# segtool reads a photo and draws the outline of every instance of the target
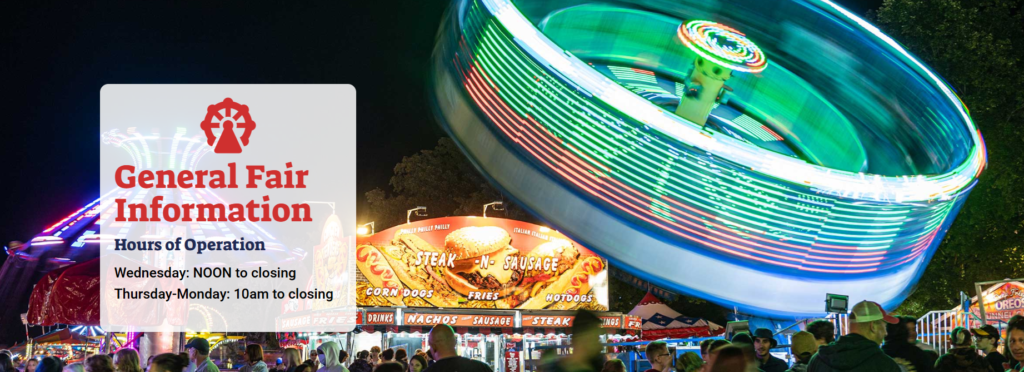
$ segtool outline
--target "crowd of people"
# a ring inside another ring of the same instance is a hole
[[[700,344],[700,356],[690,351],[680,355],[673,366],[672,354],[664,342],[653,342],[646,345],[645,355],[652,367],[645,372],[907,372],[1024,372],[1024,316],[1016,315],[1007,323],[1005,339],[1000,339],[1000,332],[991,325],[969,330],[962,327],[953,328],[949,337],[950,351],[940,355],[928,345],[917,340],[916,321],[913,317],[897,317],[887,314],[877,303],[866,301],[856,304],[850,313],[848,333],[835,340],[835,327],[830,321],[822,320],[809,323],[805,330],[792,335],[790,349],[793,360],[792,365],[772,355],[769,351],[778,345],[769,329],[757,329],[749,333],[738,333],[729,340],[706,340]],[[614,360],[608,363],[603,371],[620,371],[620,361]],[[1004,356],[997,349],[1001,341],[1010,355]]]
[[[865,301],[855,305],[850,312],[848,333],[836,339],[834,326],[830,321],[820,320],[807,325],[806,330],[792,334],[790,349],[793,360],[792,365],[770,353],[778,344],[771,330],[761,328],[736,334],[730,339],[708,339],[700,343],[700,353],[686,352],[676,357],[664,341],[648,343],[643,351],[651,367],[645,372],[1024,372],[1024,316],[1016,315],[1007,322],[1005,339],[991,324],[969,330],[959,326],[952,330],[949,337],[950,349],[942,355],[917,339],[915,318],[890,316],[877,303]],[[485,363],[459,356],[457,352],[457,337],[451,326],[439,324],[432,328],[427,338],[429,350],[418,350],[410,356],[405,349],[383,349],[376,347],[355,353],[354,359],[334,341],[323,342],[316,349],[316,358],[302,361],[298,349],[288,347],[272,369],[265,361],[263,347],[255,344],[247,345],[239,372],[321,372],[489,372],[493,369]],[[144,365],[135,349],[123,348],[113,354],[93,354],[83,362],[64,364],[61,359],[50,356],[26,359],[21,369],[8,351],[0,350],[0,372],[221,372],[210,358],[210,343],[204,338],[192,338],[184,347],[185,353],[168,353],[151,356]],[[571,354],[542,358],[541,372],[626,372],[626,365],[621,359],[607,359],[600,337],[602,320],[588,311],[579,311],[572,322]],[[1009,355],[1004,356],[997,350],[1001,343]]]

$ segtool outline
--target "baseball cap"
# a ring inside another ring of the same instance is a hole
[[[886,313],[886,312],[878,303],[870,301],[862,301],[853,306],[850,312],[849,322],[854,323],[862,323],[883,320],[887,323],[894,324],[898,324],[900,320]]]
[[[952,331],[950,335],[950,339],[951,343],[955,346],[969,346],[971,343],[970,334],[966,328],[962,327],[955,327]]]
[[[985,325],[979,328],[971,329],[971,331],[975,336],[979,337],[1000,338],[1000,333],[994,326],[990,325]]]
[[[801,331],[794,334],[791,339],[791,346],[792,354],[798,356],[807,353],[814,354],[817,350],[818,345],[813,334],[805,331]]]
[[[195,337],[189,340],[187,344],[185,345],[185,349],[191,348],[195,348],[199,353],[205,355],[209,354],[210,349],[210,345],[208,341],[204,338]]]

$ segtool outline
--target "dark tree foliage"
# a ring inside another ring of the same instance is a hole
[[[478,172],[450,138],[441,138],[435,148],[405,157],[395,168],[390,183],[392,189],[390,193],[378,188],[366,193],[370,219],[375,221],[375,226],[377,231],[405,223],[406,211],[421,205],[427,207],[428,218],[451,216],[482,215],[483,205],[495,201],[503,201],[504,211],[488,210],[488,216],[521,220],[537,223],[536,219],[526,213],[487,182]]]
[[[1022,0],[886,0],[878,11],[868,14],[880,28],[937,71],[954,89],[969,109],[986,142],[990,163],[939,248],[915,290],[898,311],[905,314],[921,315],[929,310],[948,309],[957,305],[959,291],[974,294],[973,282],[1024,277],[1024,125],[1024,76],[1020,72],[1024,46],[1024,26],[1021,15]]]

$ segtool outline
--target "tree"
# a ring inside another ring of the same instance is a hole
[[[1024,76],[1019,71],[1024,50],[1024,27],[1021,16],[1022,0],[885,0],[879,11],[868,14],[882,29],[942,75],[960,96],[986,140],[989,164],[931,261],[915,290],[897,311],[920,316],[929,310],[953,308],[957,303],[959,291],[974,292],[973,282],[1024,276],[1024,145],[1024,133],[1020,124],[1024,117]]]
[[[417,206],[426,206],[430,217],[480,215],[484,204],[494,201],[502,201],[505,211],[489,211],[489,215],[499,217],[537,222],[534,218],[526,213],[500,192],[493,187],[478,172],[450,138],[441,138],[435,148],[406,157],[394,167],[394,174],[390,180],[391,194],[379,188],[366,193],[370,214],[379,230],[405,223],[406,211]]]

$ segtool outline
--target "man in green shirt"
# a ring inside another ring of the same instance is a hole
[[[190,362],[190,372],[220,372],[218,367],[209,359],[210,345],[206,339],[197,337],[189,340],[189,342],[184,346],[187,351]]]

